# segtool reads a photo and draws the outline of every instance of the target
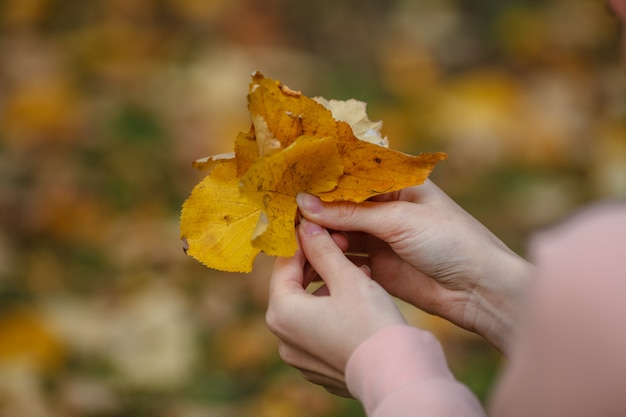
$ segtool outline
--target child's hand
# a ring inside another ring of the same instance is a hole
[[[368,267],[356,267],[344,254],[326,230],[308,220],[303,220],[298,229],[301,249],[291,258],[277,258],[271,280],[269,304],[266,319],[269,327],[280,339],[280,356],[288,364],[299,369],[308,380],[323,386],[329,391],[339,395],[348,396],[344,378],[345,367],[348,359],[356,347],[379,330],[405,321],[393,300],[381,286],[370,278]],[[305,291],[306,259],[324,282],[322,287],[312,294]]]
[[[380,196],[376,200],[358,204],[349,202],[325,203],[310,195],[300,195],[298,199],[302,215],[311,221],[333,230],[349,232],[349,251],[367,255],[372,278],[390,293],[430,313],[438,315],[466,329],[480,334],[505,353],[507,345],[513,332],[519,295],[525,287],[530,265],[509,249],[494,235],[431,182],[427,181],[423,185]]]

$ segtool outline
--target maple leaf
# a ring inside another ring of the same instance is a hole
[[[248,105],[252,126],[247,133],[242,132],[235,139],[234,154],[223,154],[199,160],[193,164],[199,169],[213,169],[206,178],[196,186],[183,206],[181,217],[181,236],[187,244],[187,253],[212,268],[228,271],[250,272],[254,258],[260,251],[275,256],[291,256],[298,250],[294,227],[297,212],[296,195],[302,191],[316,195],[326,202],[344,200],[360,202],[374,196],[423,183],[437,163],[448,156],[443,152],[429,153],[412,156],[387,148],[387,139],[380,134],[382,123],[370,121],[365,111],[365,103],[356,100],[340,101],[310,98],[256,72],[249,86]]]

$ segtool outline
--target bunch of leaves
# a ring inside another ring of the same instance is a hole
[[[210,173],[194,189],[183,205],[180,228],[186,253],[211,268],[232,272],[251,272],[255,256],[262,251],[271,256],[292,256],[298,248],[294,229],[297,213],[296,195],[300,193],[310,193],[327,202],[338,201],[361,202],[373,196],[424,183],[437,162],[448,157],[444,152],[426,153],[413,156],[387,148],[387,140],[380,135],[381,122],[370,122],[365,112],[365,103],[354,100],[340,101],[310,98],[256,72],[249,86],[248,107],[252,122],[251,129],[236,136],[234,153],[217,155],[196,161],[194,165],[201,169],[210,169]]]

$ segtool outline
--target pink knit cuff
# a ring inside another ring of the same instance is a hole
[[[416,381],[430,379],[448,379],[454,382],[454,378],[447,365],[441,346],[435,337],[429,332],[406,325],[395,325],[379,331],[358,346],[349,359],[346,368],[346,380],[348,388],[352,394],[362,402],[367,413],[371,413],[386,397],[395,391]]]

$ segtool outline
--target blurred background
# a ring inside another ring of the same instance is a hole
[[[412,153],[440,150],[450,155],[432,174],[436,183],[522,255],[529,235],[592,200],[626,197],[626,84],[620,64],[618,25],[599,0],[354,0],[299,2],[286,0],[0,0],[0,417],[101,416],[210,417],[245,416],[269,417],[364,416],[357,402],[333,397],[279,361],[276,341],[263,324],[271,259],[260,256],[251,275],[213,272],[182,253],[178,227],[179,207],[203,174],[190,168],[192,159],[231,150],[236,133],[249,129],[246,98],[250,73],[257,70],[310,96],[367,101],[370,120],[382,120],[392,148]],[[442,340],[455,375],[485,400],[503,359],[481,339],[403,305],[410,322],[434,331]]]

